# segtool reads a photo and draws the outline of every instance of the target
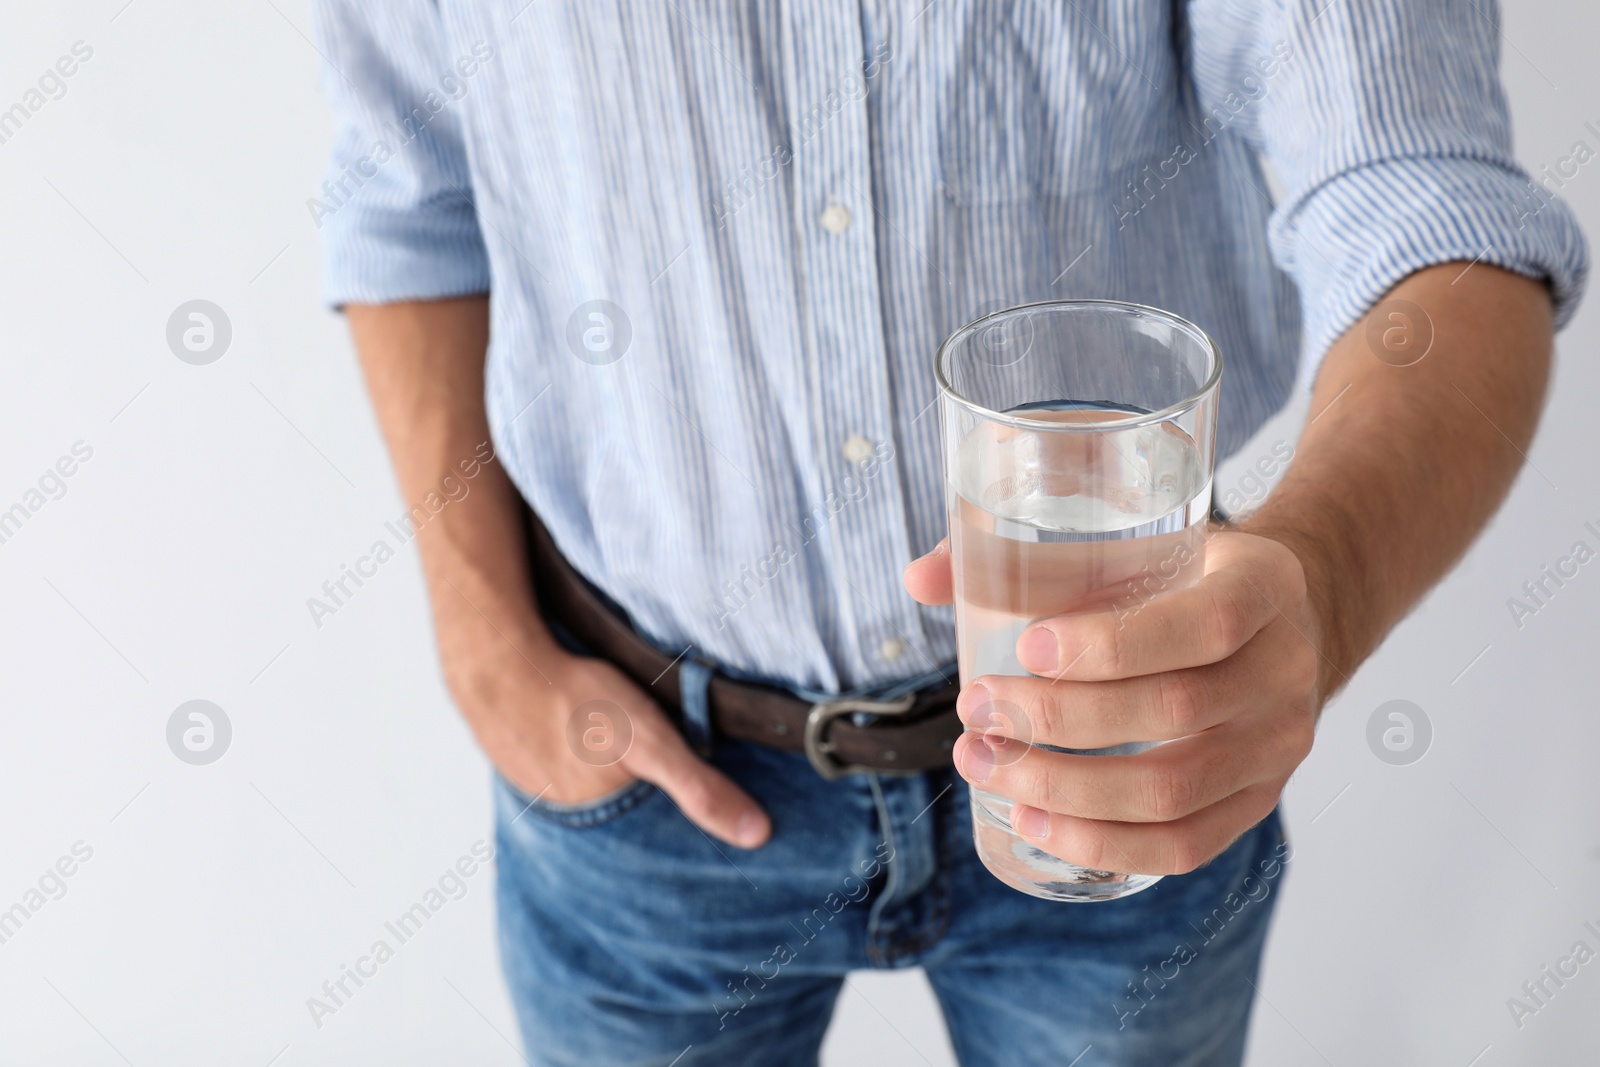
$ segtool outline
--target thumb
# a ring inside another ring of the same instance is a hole
[[[942,540],[928,553],[914,561],[903,571],[903,584],[912,598],[925,605],[941,605],[953,603],[953,580],[948,542],[947,538]]]
[[[626,763],[628,770],[662,788],[689,820],[716,838],[745,850],[762,846],[771,836],[770,819],[750,795],[693,751],[679,731],[659,710],[639,723]]]

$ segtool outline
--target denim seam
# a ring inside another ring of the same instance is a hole
[[[586,829],[614,820],[648,800],[658,789],[653,783],[640,779],[624,787],[622,791],[594,806],[581,804],[573,807],[545,804],[533,798],[524,798],[525,812],[547,822],[572,829]]]
[[[868,953],[888,965],[892,965],[907,957],[927,951],[939,943],[948,933],[953,913],[949,872],[960,843],[959,838],[963,824],[959,818],[948,818],[941,794],[930,808],[929,816],[939,821],[941,831],[936,837],[937,845],[934,860],[934,874],[925,892],[931,896],[931,915],[929,921],[920,925],[912,934],[902,937],[884,939],[885,951],[881,952],[869,941]],[[949,772],[929,775],[930,786],[938,783],[939,778],[948,776]]]
[[[948,932],[952,914],[951,902],[948,884],[943,871],[936,871],[932,885],[924,891],[932,895],[932,914],[928,922],[921,924],[908,936],[881,939],[882,946],[869,941],[867,948],[868,954],[883,965],[891,967],[912,962],[913,957],[930,949],[941,941]]]
[[[940,833],[935,836],[934,872],[928,888],[924,890],[932,899],[930,919],[909,936],[887,941],[891,956],[902,957],[927,951],[940,942],[948,932],[953,915],[952,898],[949,873],[961,824],[959,820],[945,818],[940,796],[931,807],[927,816],[939,821]],[[929,786],[936,785],[943,774],[929,774]]]
[[[936,840],[932,879],[919,895],[927,895],[930,901],[930,917],[910,933],[902,936],[878,936],[878,925],[883,913],[878,906],[872,910],[865,948],[868,956],[876,965],[894,967],[938,943],[948,932],[952,916],[951,897],[946,868],[940,853],[939,839],[947,835],[934,835]],[[874,776],[872,782],[875,803],[884,826],[885,835],[893,847],[895,837],[880,784]],[[885,882],[884,893],[888,893],[899,879],[894,877],[897,872],[890,870],[891,880]],[[938,818],[938,799],[931,806],[933,817]],[[935,784],[939,775],[925,775],[930,785]],[[902,901],[898,906],[904,907],[910,901]]]

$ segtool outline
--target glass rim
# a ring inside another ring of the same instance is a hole
[[[996,310],[974,319],[952,332],[938,347],[935,354],[935,376],[940,393],[985,419],[1017,428],[1067,433],[1095,433],[1132,428],[1168,421],[1194,408],[1216,389],[1221,377],[1223,358],[1220,347],[1204,329],[1179,315],[1150,305],[1104,298],[1073,298],[1032,302]],[[1212,366],[1207,377],[1192,393],[1173,404],[1153,412],[1084,424],[1070,424],[995,411],[961,394],[949,381],[945,371],[946,355],[954,345],[968,338],[987,323],[1026,312],[1079,307],[1096,307],[1136,312],[1165,321],[1199,341],[1211,357]]]

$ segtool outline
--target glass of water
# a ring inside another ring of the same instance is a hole
[[[1107,300],[1071,300],[1024,305],[987,315],[955,331],[936,354],[952,558],[961,685],[985,675],[1029,675],[1015,656],[1016,641],[1030,623],[1065,612],[1112,612],[1121,626],[1155,597],[1194,582],[1203,571],[1221,357],[1216,344],[1197,326],[1156,308]],[[1015,889],[1046,899],[1081,902],[1114,899],[1146,889],[1161,877],[1081,868],[1037,848],[1010,828],[1010,799],[973,787],[971,794],[977,852],[992,874]],[[1041,749],[1134,759],[1154,743],[1135,740],[1112,748],[1080,750],[1043,745],[1007,746],[1025,760]],[[1027,742],[1027,724],[1020,709],[995,702],[987,728]]]

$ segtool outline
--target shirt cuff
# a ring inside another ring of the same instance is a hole
[[[489,262],[473,206],[464,203],[443,209],[393,208],[352,202],[320,221],[325,254],[322,296],[326,304],[338,310],[348,303],[377,304],[442,298],[489,292],[490,286]]]
[[[1424,157],[1380,161],[1340,174],[1275,214],[1268,232],[1275,258],[1296,278],[1303,306],[1301,384],[1310,386],[1330,344],[1368,312],[1396,283],[1417,270],[1449,261],[1487,263],[1532,278],[1548,279],[1554,300],[1556,329],[1564,327],[1575,311],[1585,285],[1589,261],[1585,240],[1569,207],[1521,171],[1498,163],[1465,158]]]

